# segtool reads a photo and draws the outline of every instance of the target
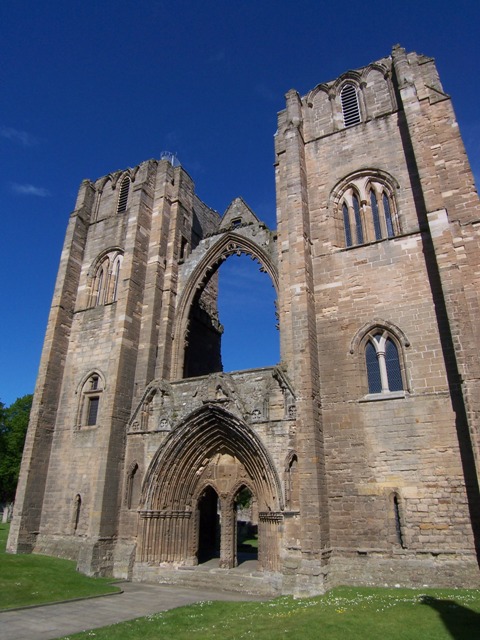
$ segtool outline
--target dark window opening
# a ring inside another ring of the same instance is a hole
[[[98,411],[99,405],[99,396],[88,397],[88,407],[87,426],[93,426],[97,424]]]
[[[352,198],[355,220],[355,224],[357,239],[357,244],[363,244],[364,240],[362,221],[361,217],[360,208],[358,197],[354,194]]]
[[[370,192],[370,199],[372,215],[375,235],[375,240],[380,240],[382,237],[379,212],[377,199],[376,195],[372,189]]]
[[[382,389],[382,385],[380,371],[376,349],[370,341],[366,344],[366,362],[369,392],[370,393],[381,393]]]
[[[402,525],[400,515],[400,511],[398,495],[394,494],[393,499],[393,503],[395,524],[396,542],[404,549],[404,541],[402,529]]]
[[[392,237],[395,235],[394,232],[392,218],[390,203],[388,196],[384,192],[383,197],[383,203],[385,219],[387,232],[387,237]]]
[[[347,247],[351,247],[353,243],[352,240],[352,236],[350,223],[348,207],[346,203],[343,203],[342,209],[343,215],[344,226],[345,234],[345,242]]]
[[[388,387],[390,391],[398,391],[403,390],[403,384],[399,358],[397,347],[389,337],[386,342],[385,355],[386,370],[387,370]]]

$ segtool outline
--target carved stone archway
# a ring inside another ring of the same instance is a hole
[[[270,456],[256,434],[243,421],[213,403],[193,412],[166,440],[153,459],[144,481],[139,519],[139,561],[154,564],[193,565],[198,563],[200,515],[199,503],[209,486],[219,497],[221,526],[220,567],[231,568],[236,565],[236,521],[234,499],[240,486],[247,486],[257,500],[259,509],[259,563],[261,569],[272,571],[278,570],[279,526],[283,518],[283,499],[280,481]]]

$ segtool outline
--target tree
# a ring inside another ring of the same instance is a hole
[[[12,405],[6,407],[0,402],[0,502],[12,502],[14,499],[19,475],[20,467],[33,396],[29,394],[17,399]]]

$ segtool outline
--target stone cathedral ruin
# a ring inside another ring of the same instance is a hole
[[[433,59],[394,47],[391,56],[317,86],[304,96],[289,90],[274,139],[278,230],[269,230],[241,198],[234,199],[222,217],[200,200],[186,170],[162,158],[82,184],[67,230],[46,334],[8,545],[9,551],[43,553],[75,559],[81,572],[140,580],[191,583],[196,580],[263,593],[315,594],[337,584],[479,586],[480,519],[479,480],[480,369],[479,348],[480,204],[449,96],[443,91]],[[249,254],[269,276],[276,291],[281,361],[273,367],[230,372],[221,371],[221,327],[217,311],[218,267],[233,254]],[[239,572],[238,496],[246,491],[258,537],[258,556],[251,571]]]

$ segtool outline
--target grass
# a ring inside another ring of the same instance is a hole
[[[68,640],[83,640],[93,637],[97,640],[157,640],[162,637],[171,640],[238,640],[242,638],[260,639],[299,638],[303,640],[385,640],[473,640],[480,637],[480,591],[468,590],[425,590],[354,588],[341,587],[333,590],[321,597],[298,600],[288,597],[282,597],[271,601],[242,603],[206,602],[176,609],[104,628],[68,636]]]
[[[39,555],[25,554],[14,555],[5,553],[5,549],[8,532],[8,525],[0,524],[0,610],[18,607],[92,596],[115,592],[120,589],[111,585],[111,580],[104,578],[91,578],[77,572],[73,561]]]
[[[480,590],[422,590],[341,587],[315,598],[296,600],[288,596],[265,602],[205,602],[106,627],[68,636],[68,640],[157,640],[162,637],[171,640],[238,640],[244,638],[263,640],[276,640],[280,638],[300,638],[304,640],[420,640],[480,640]],[[115,590],[106,579],[92,579],[77,573],[73,562],[39,555],[11,555],[4,553],[8,527],[2,524],[0,528],[0,608],[5,609],[21,606],[95,595]]]

